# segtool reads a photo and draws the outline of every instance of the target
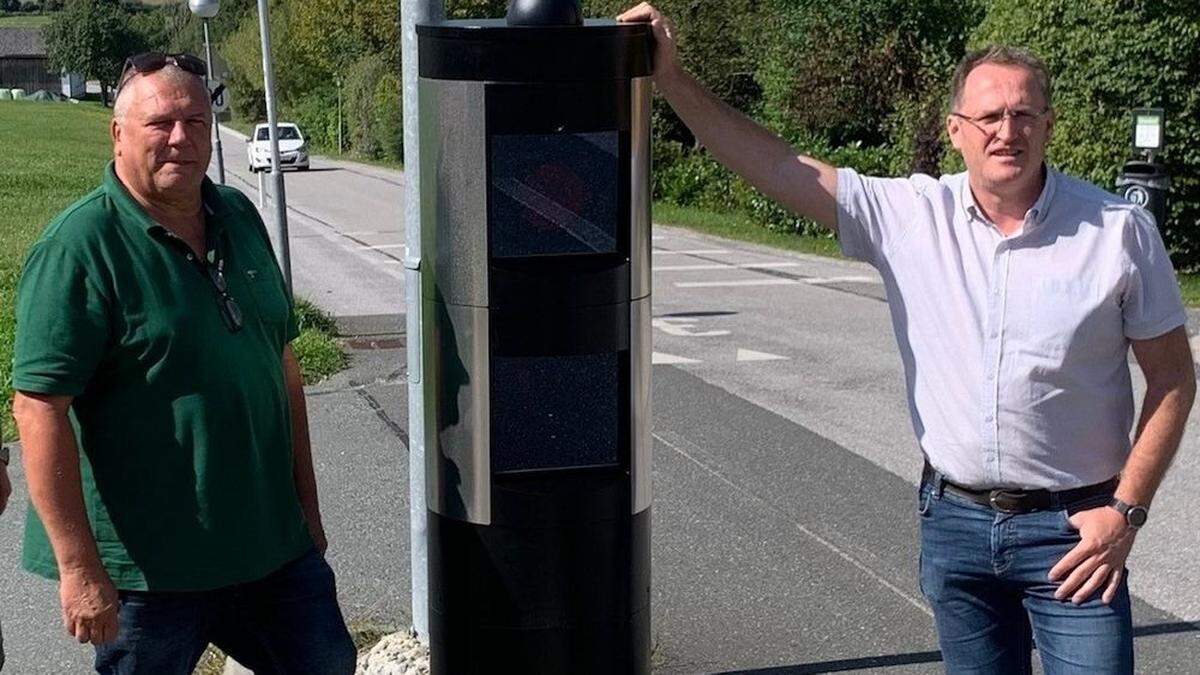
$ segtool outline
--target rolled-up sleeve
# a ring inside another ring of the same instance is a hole
[[[14,390],[41,394],[77,396],[82,393],[104,355],[110,336],[110,314],[107,301],[86,269],[67,247],[52,238],[36,243],[29,253],[17,291],[15,344],[12,377]]]
[[[1126,227],[1124,240],[1127,266],[1125,287],[1122,297],[1122,312],[1125,336],[1131,339],[1140,340],[1158,337],[1186,323],[1186,316],[1177,279],[1167,251],[1152,217],[1144,209],[1134,208]]]

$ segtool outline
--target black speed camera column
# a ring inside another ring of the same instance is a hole
[[[578,19],[575,4],[515,0],[508,20],[453,21],[419,26],[424,380],[428,447],[430,653],[434,672],[649,673],[650,623],[650,239],[649,224],[650,30],[644,25]]]

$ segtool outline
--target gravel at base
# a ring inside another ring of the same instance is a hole
[[[401,631],[383,637],[378,643],[367,652],[359,656],[357,664],[356,675],[428,675],[430,671],[428,650],[419,640],[408,631]]]

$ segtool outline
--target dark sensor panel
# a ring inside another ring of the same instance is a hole
[[[569,356],[491,357],[491,462],[493,473],[607,465],[617,465],[619,460],[622,400],[619,354],[611,352]]]
[[[614,253],[619,251],[619,134],[616,130],[580,133],[526,134],[493,135],[490,140],[490,204],[491,208],[490,239],[491,257],[498,258],[551,255]]]

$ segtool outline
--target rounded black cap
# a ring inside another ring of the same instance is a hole
[[[508,26],[579,26],[583,24],[582,12],[579,0],[512,0],[506,16]]]
[[[419,52],[419,74],[422,78],[477,81],[538,82],[589,81],[611,79],[627,79],[651,75],[653,42],[649,23],[619,23],[610,19],[586,19],[581,26],[509,26],[504,19],[449,21],[417,25]]]

